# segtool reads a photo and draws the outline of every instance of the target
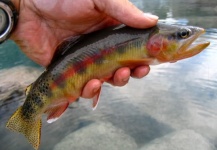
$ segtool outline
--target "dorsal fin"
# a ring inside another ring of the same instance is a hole
[[[30,90],[31,90],[32,86],[33,83],[31,84],[26,87],[25,93],[26,97],[28,95]]]
[[[69,37],[67,38],[57,46],[56,50],[50,63],[52,64],[52,63],[56,61],[67,52],[70,51],[70,53],[74,53],[76,51],[73,49],[71,49],[71,47],[81,40],[83,36],[72,36],[74,37]]]

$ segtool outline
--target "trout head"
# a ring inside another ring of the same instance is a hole
[[[209,44],[209,42],[204,42],[200,43],[198,42],[194,44],[193,42],[201,35],[206,31],[202,28],[191,26],[168,25],[164,24],[158,24],[157,26],[153,28],[152,32],[150,33],[149,38],[147,42],[146,48],[149,56],[152,57],[156,58],[159,63],[168,62],[175,62],[179,60],[191,57],[199,53],[206,48]]]

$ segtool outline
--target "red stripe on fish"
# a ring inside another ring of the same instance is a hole
[[[50,89],[53,89],[57,87],[68,78],[73,76],[74,74],[79,72],[80,71],[84,70],[90,65],[96,62],[96,60],[100,59],[110,54],[115,51],[116,48],[114,47],[110,48],[109,49],[100,51],[100,53],[95,55],[89,56],[86,57],[83,61],[79,61],[76,63],[75,63],[70,67],[62,74],[55,80],[53,82],[50,87],[52,88]]]

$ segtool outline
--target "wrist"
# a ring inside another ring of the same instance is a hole
[[[19,0],[13,1],[13,2],[9,0],[0,0],[0,18],[1,16],[0,23],[0,43],[1,43],[8,39],[10,36],[12,32],[15,28],[17,23],[18,17],[18,12],[17,7],[19,7]]]
[[[19,12],[20,8],[20,0],[11,0],[11,1],[15,7],[18,12]]]

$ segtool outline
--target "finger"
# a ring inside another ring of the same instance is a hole
[[[138,28],[147,28],[156,25],[158,18],[157,16],[149,14],[146,14],[133,5],[132,3],[127,0],[94,0],[95,4],[98,8],[100,10],[111,16],[121,22],[129,26],[135,27]]]
[[[90,98],[94,97],[97,92],[98,92],[100,88],[102,83],[98,80],[97,79],[93,79],[89,81],[85,86],[82,92],[82,95],[80,95],[84,98]]]
[[[135,78],[141,78],[145,76],[149,73],[150,69],[150,67],[148,66],[140,66],[138,67],[137,67],[132,71],[131,76]]]
[[[121,68],[116,71],[113,77],[114,78],[112,78],[109,80],[107,82],[113,85],[118,86],[123,86],[127,84],[129,80],[130,76],[130,69],[127,67],[123,67],[125,68]]]

